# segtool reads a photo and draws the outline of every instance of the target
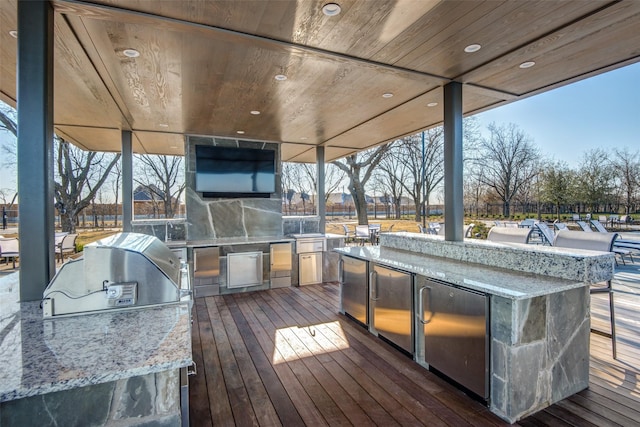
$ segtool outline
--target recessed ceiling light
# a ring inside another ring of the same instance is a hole
[[[393,97],[393,93],[383,93],[382,96],[384,98],[389,98]]]
[[[175,149],[179,148],[175,145],[171,145],[170,148]]]
[[[245,131],[241,130],[239,130],[235,133],[240,134],[245,134]]]
[[[252,110],[250,113],[250,114],[255,115],[260,115],[261,113],[260,111],[256,110]]]
[[[536,64],[534,61],[528,61],[521,63],[519,66],[519,68],[524,69],[532,67]]]
[[[130,58],[135,58],[140,56],[140,54],[137,50],[128,48],[129,49],[124,49],[123,52],[124,55]]]
[[[300,140],[306,140],[309,138],[305,137],[301,137]]]
[[[164,123],[160,123],[159,126],[160,127],[164,128],[168,128],[169,125]]]
[[[434,107],[438,105],[438,103],[436,102],[431,102],[427,104],[427,107]]]
[[[341,13],[341,8],[339,4],[335,3],[326,3],[322,8],[322,12],[327,16],[335,16]]]
[[[10,30],[9,32],[10,36],[14,37],[12,38],[17,38],[18,34],[19,33],[15,30]]]
[[[473,53],[478,51],[481,49],[481,45],[479,44],[470,44],[464,48],[464,51],[468,53]]]
[[[283,81],[287,80],[287,76],[283,74],[278,74],[273,78],[278,81]]]

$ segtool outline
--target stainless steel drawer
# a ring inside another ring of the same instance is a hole
[[[296,242],[296,253],[301,254],[299,253],[320,252],[324,252],[326,249],[326,239],[298,239]]]

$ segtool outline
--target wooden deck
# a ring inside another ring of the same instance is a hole
[[[193,353],[199,374],[190,377],[190,417],[192,426],[262,426],[415,425],[438,426],[486,426],[507,425],[482,405],[370,334],[350,320],[338,314],[339,287],[336,283],[196,299],[193,333]],[[610,339],[591,333],[591,375],[589,388],[519,422],[520,426],[640,426],[640,315],[640,262],[617,270],[615,282],[618,335],[618,360],[612,360]],[[592,297],[593,328],[608,330],[608,302],[605,294]]]

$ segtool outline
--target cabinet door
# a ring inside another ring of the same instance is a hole
[[[275,243],[270,245],[270,253],[271,271],[290,271],[292,268],[292,243],[288,242],[282,243]]]
[[[193,248],[194,266],[194,277],[196,286],[203,284],[219,283],[220,266],[219,255],[219,247],[202,247],[202,248]]]
[[[299,285],[304,285],[320,283],[322,282],[322,253],[316,253],[307,253],[299,255]]]
[[[227,255],[227,288],[233,288],[262,285],[262,252],[248,252],[244,253],[231,253]]]

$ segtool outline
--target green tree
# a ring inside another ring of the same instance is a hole
[[[576,179],[576,174],[565,162],[552,163],[543,168],[541,175],[541,198],[544,203],[549,203],[554,205],[557,219],[560,219],[560,208],[573,203],[575,199]]]
[[[578,199],[591,209],[592,212],[598,212],[602,209],[606,209],[606,205],[611,202],[612,198],[611,194],[614,182],[614,171],[608,157],[607,153],[601,149],[593,149],[584,153],[578,169]]]

